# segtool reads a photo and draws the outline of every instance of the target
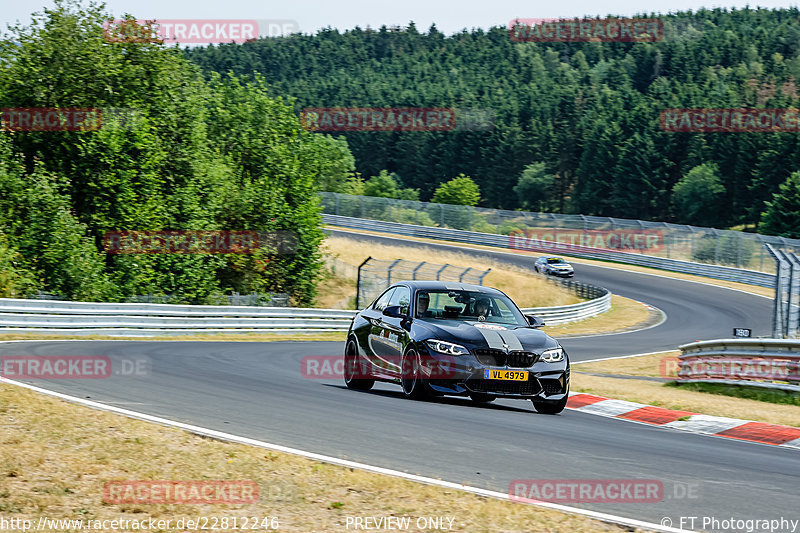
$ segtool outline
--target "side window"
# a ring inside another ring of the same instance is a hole
[[[395,288],[391,288],[382,294],[376,301],[373,306],[373,309],[380,311],[384,311],[382,310],[389,305],[390,297],[396,290]]]
[[[397,305],[401,307],[401,313],[407,315],[409,314],[410,308],[410,292],[409,288],[402,286],[398,286],[393,293],[390,298],[389,305]]]

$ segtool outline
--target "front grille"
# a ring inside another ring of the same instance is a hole
[[[495,349],[477,349],[475,352],[477,359],[483,364],[489,366],[506,366],[516,368],[527,368],[532,367],[538,358],[538,354],[533,352],[519,351],[511,351],[507,353],[503,350]]]
[[[552,395],[559,394],[563,393],[563,388],[561,384],[558,379],[540,379],[541,385],[546,395]]]
[[[492,394],[511,394],[534,395],[542,391],[539,381],[534,376],[529,376],[529,381],[513,381],[497,380],[471,379],[466,382],[468,389],[474,392],[478,392]]]

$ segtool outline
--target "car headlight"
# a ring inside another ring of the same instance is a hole
[[[450,355],[466,355],[470,352],[464,347],[454,343],[438,340],[429,340],[425,342],[429,348],[435,352]]]
[[[545,362],[552,363],[562,361],[564,358],[564,352],[562,346],[557,348],[549,349],[542,352],[541,356],[541,360]]]

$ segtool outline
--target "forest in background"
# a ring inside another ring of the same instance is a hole
[[[243,76],[262,75],[274,93],[293,97],[295,114],[308,107],[445,107],[488,110],[496,117],[494,129],[483,131],[409,132],[347,132],[330,134],[330,142],[345,140],[354,158],[354,170],[365,177],[389,172],[404,190],[419,189],[419,199],[430,200],[439,185],[465,173],[480,187],[480,206],[657,220],[721,227],[759,223],[768,201],[800,166],[797,133],[671,133],[659,128],[659,113],[665,108],[797,108],[800,73],[800,10],[716,9],[661,15],[666,33],[661,41],[636,43],[514,42],[504,26],[445,35],[432,26],[421,33],[412,22],[407,28],[326,29],[309,36],[304,34],[183,50],[187,57],[208,72],[231,72]],[[341,178],[317,181],[323,190],[351,192],[349,183]],[[762,224],[761,232],[786,234],[785,228]],[[798,214],[793,212],[789,222],[800,225]]]
[[[337,153],[329,153],[324,137],[303,130],[290,101],[273,95],[257,76],[245,81],[229,75],[203,76],[199,68],[187,61],[179,49],[148,42],[112,42],[103,35],[103,23],[112,17],[99,6],[66,0],[36,16],[30,24],[13,27],[0,42],[0,108],[82,108],[123,110],[121,119],[104,120],[101,128],[82,131],[23,131],[12,127],[6,110],[0,140],[0,297],[27,297],[43,290],[60,298],[93,301],[120,301],[140,295],[169,296],[172,303],[227,303],[227,294],[289,292],[294,304],[313,304],[322,264],[319,246],[323,236],[315,181],[328,165],[337,165]],[[165,230],[291,232],[295,242],[290,254],[269,243],[249,253],[105,253],[104,236],[109,232]]]

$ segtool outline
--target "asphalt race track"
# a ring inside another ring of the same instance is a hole
[[[572,411],[557,416],[537,415],[529,402],[508,400],[476,407],[467,399],[454,398],[427,402],[404,401],[397,386],[379,384],[370,392],[349,391],[339,379],[309,379],[301,375],[301,359],[308,355],[341,355],[341,342],[276,342],[270,343],[109,341],[39,342],[0,344],[0,355],[107,355],[118,369],[122,359],[149,361],[147,375],[88,380],[24,380],[45,388],[141,412],[287,446],[503,492],[514,479],[648,479],[663,482],[664,498],[660,503],[565,504],[658,523],[669,516],[677,527],[681,516],[750,519],[799,519],[800,454],[795,450],[692,434]],[[663,310],[669,318],[660,325],[641,332],[562,340],[573,361],[671,349],[684,342],[730,336],[732,327],[751,327],[756,335],[769,334],[770,300],[717,287],[578,264],[575,278],[607,287],[615,293],[649,303]],[[529,266],[534,259],[524,256],[517,260]]]

